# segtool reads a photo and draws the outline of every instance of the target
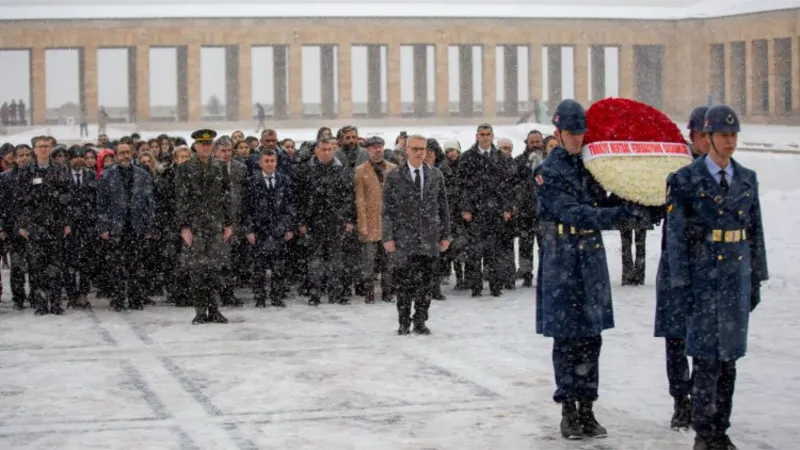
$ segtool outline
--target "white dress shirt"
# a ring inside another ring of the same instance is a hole
[[[408,169],[409,168],[412,181],[416,182],[416,175],[415,171],[419,169],[420,183],[420,195],[422,198],[422,193],[424,190],[424,182],[425,184],[423,165],[418,168],[413,167],[407,160]]]

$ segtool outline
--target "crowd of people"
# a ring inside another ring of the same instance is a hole
[[[22,99],[18,101],[12,99],[11,102],[3,102],[0,106],[0,123],[4,126],[22,126],[27,125],[27,111],[26,106]]]
[[[112,142],[103,134],[96,144],[60,146],[52,136],[35,136],[30,145],[3,145],[0,184],[0,240],[10,256],[12,301],[18,310],[30,303],[37,315],[63,314],[62,298],[65,293],[68,307],[89,308],[88,294],[94,286],[98,298],[108,297],[113,310],[141,309],[166,291],[168,303],[195,307],[194,324],[227,322],[218,306],[243,307],[235,288],[251,286],[256,307],[283,307],[293,288],[314,307],[326,296],[329,303],[347,305],[356,295],[376,304],[379,280],[381,302],[396,302],[400,334],[431,334],[426,325],[431,300],[445,300],[441,287],[455,273],[455,288],[481,297],[486,279],[491,296],[499,297],[506,290],[533,286],[534,247],[537,251],[536,331],[553,339],[554,401],[562,405],[561,434],[568,439],[606,436],[608,431],[596,420],[592,406],[598,397],[601,332],[614,326],[610,284],[601,230],[619,229],[623,236],[623,284],[644,284],[644,234],[654,224],[665,221],[656,291],[656,336],[665,338],[668,381],[675,401],[672,428],[695,428],[695,450],[735,450],[728,435],[737,361],[746,352],[749,315],[760,302],[760,284],[768,279],[756,174],[732,159],[740,129],[738,117],[730,107],[697,108],[689,120],[693,163],[668,176],[666,207],[643,207],[608,194],[583,166],[581,152],[587,125],[585,109],[574,100],[565,100],[555,109],[553,137],[531,130],[522,153],[515,157],[512,140],[495,137],[491,124],[478,125],[473,146],[462,152],[458,142],[401,133],[389,148],[380,136],[362,137],[356,127],[320,128],[314,141],[298,143],[266,128],[258,139],[238,131],[219,138],[213,129],[193,132],[193,143],[165,135],[146,141],[135,134]],[[638,248],[635,260],[629,250],[634,240]],[[515,262],[515,238],[518,242],[519,270]]]

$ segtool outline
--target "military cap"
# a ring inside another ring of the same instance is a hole
[[[704,122],[705,116],[709,108],[705,106],[699,106],[692,111],[690,117],[687,128],[690,131],[702,132],[704,128]]]
[[[740,133],[740,125],[738,117],[734,110],[730,107],[726,105],[717,105],[712,107],[706,112],[703,131],[707,133]]]
[[[385,145],[385,142],[381,137],[377,136],[371,136],[373,137],[369,137],[364,144],[368,147],[370,147],[378,145]]]
[[[202,129],[196,131],[192,133],[191,138],[196,142],[204,142],[213,143],[214,139],[216,138],[217,134],[214,130],[208,129]]]

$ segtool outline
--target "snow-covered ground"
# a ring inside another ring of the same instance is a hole
[[[192,311],[162,305],[140,312],[113,313],[104,301],[95,301],[94,312],[69,311],[63,316],[35,317],[30,310],[19,313],[9,307],[8,273],[4,271],[4,303],[0,308],[0,449],[365,449],[675,450],[691,448],[692,436],[669,430],[672,402],[667,390],[663,340],[651,337],[654,312],[654,278],[660,243],[659,228],[648,236],[647,286],[621,288],[618,234],[606,233],[618,328],[604,334],[598,418],[612,433],[604,440],[564,442],[557,431],[560,410],[552,401],[551,340],[535,335],[533,289],[518,289],[498,298],[473,299],[446,286],[447,301],[433,303],[429,323],[434,335],[398,337],[395,305],[367,304],[306,306],[304,299],[294,298],[286,309],[254,310],[247,291],[238,293],[250,301],[246,308],[224,310],[231,324],[191,326]],[[762,290],[762,302],[751,320],[749,355],[740,361],[731,434],[741,449],[792,450],[800,440],[800,333],[797,329],[800,256],[800,181],[800,156],[741,153],[738,160],[759,173],[771,279]]]
[[[750,125],[744,124],[739,139],[739,149],[751,151],[787,152],[800,153],[800,127],[773,125]],[[408,125],[388,127],[364,127],[359,130],[361,135],[366,136],[378,135],[382,137],[389,143],[393,143],[400,131],[423,134],[428,137],[435,137],[441,141],[445,139],[457,139],[465,150],[475,142],[475,126],[416,126],[410,121]],[[60,140],[73,142],[82,140],[77,126],[42,126],[21,133],[10,135],[0,139],[14,144],[27,143],[34,137],[42,135],[51,135]],[[521,152],[524,148],[523,142],[530,130],[537,129],[546,134],[552,133],[554,128],[550,125],[529,123],[518,125],[500,125],[494,127],[496,137],[509,137],[515,142],[515,152]],[[280,140],[287,137],[300,141],[316,139],[316,129],[295,129],[277,127]],[[154,131],[138,130],[144,139],[154,138],[161,134],[184,137],[188,141],[193,130],[177,129],[166,131]],[[116,128],[112,126],[105,131],[113,139],[132,133],[128,128]],[[93,141],[99,133],[96,125],[89,125],[89,141]],[[217,129],[219,134],[231,134],[235,129]],[[246,135],[256,134],[252,129],[242,129]],[[685,124],[677,124],[681,129],[685,128]]]

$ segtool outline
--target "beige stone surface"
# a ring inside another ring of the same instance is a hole
[[[199,80],[199,49],[204,46],[240,45],[240,113],[246,116],[250,109],[252,59],[248,51],[252,46],[290,45],[289,101],[291,119],[302,118],[300,51],[303,45],[335,44],[340,46],[340,64],[351,61],[348,45],[385,44],[388,50],[388,110],[390,118],[402,115],[400,92],[400,49],[402,45],[422,44],[437,45],[436,92],[436,115],[441,117],[449,111],[446,63],[440,58],[447,54],[447,45],[483,44],[484,102],[484,111],[491,116],[495,110],[495,45],[529,45],[531,58],[530,79],[531,97],[541,98],[541,47],[550,45],[573,46],[582,59],[589,44],[620,47],[620,96],[635,96],[636,63],[631,52],[634,45],[659,45],[664,47],[662,86],[663,108],[668,114],[685,115],[694,105],[706,103],[709,90],[709,45],[725,44],[727,62],[731,42],[746,42],[747,55],[746,86],[747,111],[740,112],[746,118],[754,113],[752,46],[754,40],[768,40],[770,59],[774,54],[774,39],[792,38],[792,111],[778,113],[776,108],[765,114],[753,115],[749,122],[800,123],[800,77],[798,60],[800,56],[800,8],[787,10],[708,19],[664,20],[547,19],[509,19],[445,18],[415,19],[401,18],[376,20],[338,18],[281,20],[253,18],[51,21],[0,21],[0,49],[31,49],[33,119],[35,123],[45,123],[44,51],[49,48],[83,48],[95,57],[87,59],[85,92],[89,101],[97,95],[96,49],[113,47],[136,47],[140,70],[146,70],[147,48],[161,46],[188,46],[189,120],[198,120],[202,115]],[[347,117],[353,114],[350,66],[339,72],[340,111]],[[139,117],[147,118],[149,100],[148,75],[137,76]],[[586,65],[583,61],[576,64],[578,98],[587,100],[588,81],[583,81]],[[774,62],[769,61],[770,103],[776,100]],[[731,71],[726,69],[726,98],[731,96]],[[97,114],[92,105],[87,110],[90,118]]]

